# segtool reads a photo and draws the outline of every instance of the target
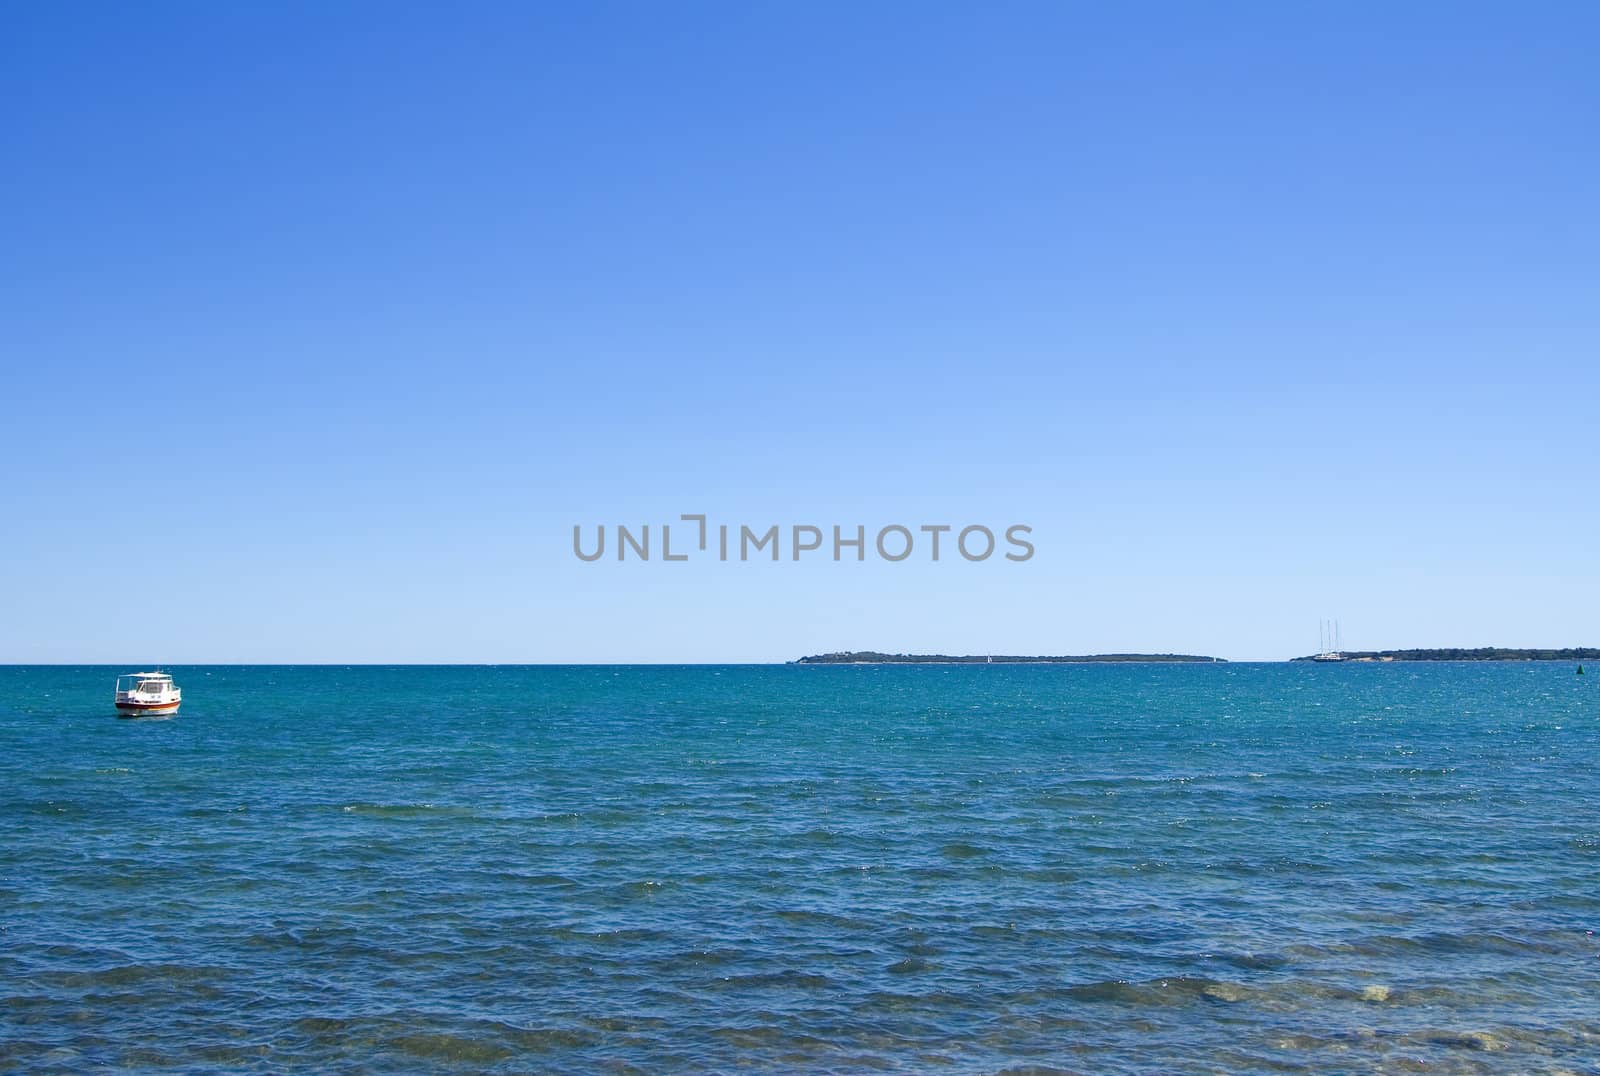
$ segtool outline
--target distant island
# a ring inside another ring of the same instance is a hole
[[[1347,651],[1342,653],[1342,660],[1363,662],[1422,661],[1551,661],[1600,660],[1600,648],[1537,649],[1481,647],[1473,648],[1413,649],[1374,651]],[[1314,661],[1316,657],[1309,655],[1290,659],[1294,661]]]
[[[801,657],[789,664],[987,664],[1118,663],[1222,663],[1227,659],[1204,655],[1125,653],[1047,656],[1005,655],[958,655],[887,653],[872,651],[847,651]],[[1338,660],[1349,662],[1449,661],[1600,661],[1600,648],[1531,649],[1519,648],[1481,647],[1366,651],[1344,651]],[[1315,655],[1291,658],[1295,662],[1310,662],[1318,659]]]
[[[1168,662],[1212,663],[1225,660],[1209,656],[1174,654],[1133,654],[1129,653],[1063,656],[969,655],[958,656],[931,654],[893,654],[865,651],[861,652],[838,652],[803,657],[792,663],[798,664],[987,664],[1092,663],[1143,663]]]

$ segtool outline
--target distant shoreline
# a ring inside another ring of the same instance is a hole
[[[934,654],[892,654],[876,652],[836,652],[827,654],[804,656],[792,664],[1043,664],[1082,663],[1223,663],[1225,659],[1208,656],[1177,654],[1109,654],[1062,656],[968,655],[957,656]]]
[[[801,665],[934,664],[1104,664],[1165,663],[1227,663],[1228,659],[1204,655],[1136,653],[1046,656],[1002,655],[963,655],[888,653],[869,651],[850,651],[805,656],[787,663]],[[1343,651],[1335,661],[1348,663],[1451,662],[1600,661],[1600,648],[1568,648],[1558,649],[1481,647],[1358,651]],[[1286,659],[1290,663],[1319,661],[1319,656],[1308,655]]]
[[[1343,651],[1338,660],[1349,662],[1452,661],[1457,662],[1506,661],[1568,661],[1583,660],[1600,661],[1600,648],[1575,648],[1553,649],[1481,647],[1472,648],[1415,649],[1374,651]],[[1307,655],[1288,659],[1293,662],[1307,662],[1319,660],[1316,656]]]

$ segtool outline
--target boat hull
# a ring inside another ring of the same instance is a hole
[[[117,702],[115,706],[120,716],[154,716],[169,715],[177,712],[181,703],[177,702],[147,704],[143,703]]]

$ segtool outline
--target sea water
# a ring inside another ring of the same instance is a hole
[[[13,1069],[688,1071],[1597,1071],[1600,1044],[1600,679],[1563,664],[611,667],[177,667],[185,703],[171,720],[121,720],[110,705],[114,668],[0,668],[0,1068]]]

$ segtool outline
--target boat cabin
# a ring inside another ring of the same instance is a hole
[[[142,672],[118,676],[116,683],[116,693],[119,700],[131,696],[144,696],[159,697],[170,693],[173,689],[172,675],[156,672]]]

